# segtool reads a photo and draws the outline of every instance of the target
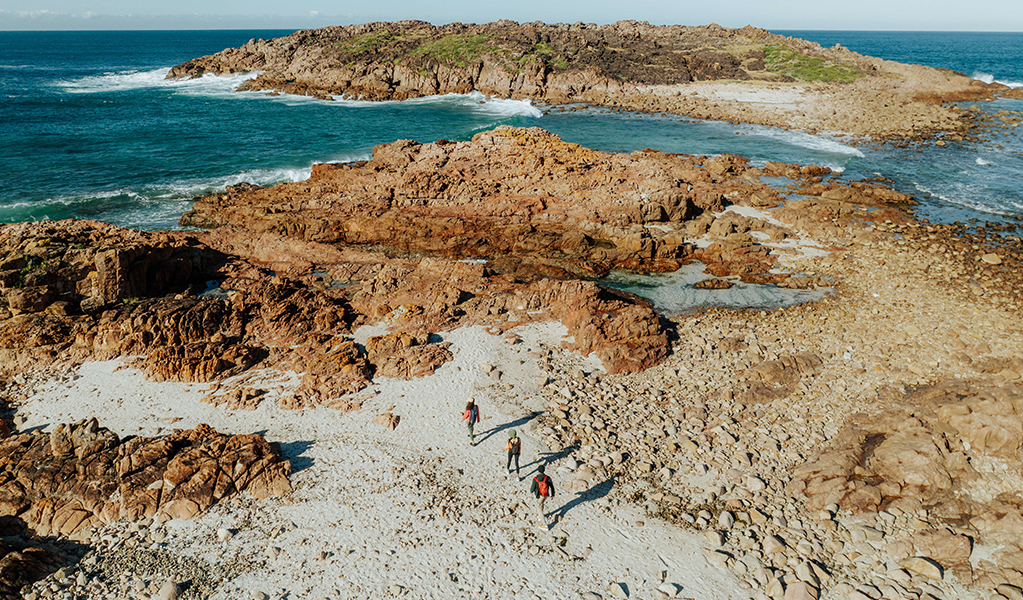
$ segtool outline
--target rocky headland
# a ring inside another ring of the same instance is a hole
[[[198,200],[182,222],[207,230],[146,233],[85,221],[6,225],[0,228],[0,393],[6,403],[0,443],[0,518],[11,533],[0,547],[0,593],[28,598],[515,597],[1014,599],[1023,596],[1023,329],[1019,327],[1021,247],[994,227],[933,226],[908,216],[913,200],[874,181],[840,182],[825,167],[769,163],[758,169],[739,156],[693,157],[646,151],[625,155],[592,151],[537,129],[498,128],[465,142],[385,143],[364,163],[318,165],[308,181],[263,188],[244,184]],[[613,270],[667,273],[695,259],[706,263],[712,290],[742,282],[832,290],[821,300],[779,310],[707,309],[676,315],[658,314],[648,301],[595,281]],[[558,484],[550,528],[537,520],[523,481],[504,470],[503,437],[512,426],[523,436],[524,476],[542,459]],[[458,416],[470,395],[484,407],[477,444],[470,447]]]
[[[310,29],[272,40],[250,40],[246,45],[195,59],[170,69],[169,78],[197,77],[207,74],[259,73],[240,88],[314,96],[377,100],[399,100],[438,94],[480,92],[488,96],[533,100],[551,105],[585,103],[615,108],[846,134],[874,139],[962,138],[971,128],[975,116],[950,102],[1018,95],[1019,91],[996,84],[986,84],[955,72],[867,57],[838,46],[831,48],[749,26],[731,30],[718,26],[653,26],[644,22],[624,21],[608,25],[497,22],[480,25],[453,24],[437,27],[419,20]]]

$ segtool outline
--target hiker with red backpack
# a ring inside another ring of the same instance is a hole
[[[470,399],[465,408],[462,418],[463,421],[467,421],[469,437],[470,437],[470,445],[474,445],[474,425],[480,421],[480,414],[478,408],[475,404],[474,400]]]
[[[531,492],[538,500],[538,508],[541,520],[546,525],[546,515],[544,511],[545,504],[548,497],[553,497],[555,493],[554,491],[553,482],[549,476],[545,474],[545,465],[541,463],[537,468],[539,474],[534,477],[531,486]]]

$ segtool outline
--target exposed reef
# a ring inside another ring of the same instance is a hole
[[[270,90],[329,99],[333,96],[373,100],[399,100],[430,95],[478,91],[491,96],[534,100],[550,104],[587,103],[624,109],[677,114],[816,131],[841,132],[878,139],[919,139],[938,135],[963,136],[973,116],[946,102],[988,99],[1015,91],[997,84],[986,84],[955,72],[867,57],[838,46],[831,48],[749,26],[731,30],[717,26],[653,26],[645,22],[623,21],[609,25],[496,22],[480,25],[453,24],[437,27],[418,20],[305,30],[274,40],[255,40],[172,68],[168,78],[196,77],[206,74],[260,73],[240,86],[244,90]]]

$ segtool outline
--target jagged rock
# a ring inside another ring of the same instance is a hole
[[[316,165],[309,180],[240,194],[206,196],[198,200],[181,222],[206,227],[230,224],[340,245],[381,246],[404,252],[417,252],[446,257],[490,259],[496,268],[532,279],[547,275],[601,276],[613,269],[673,270],[695,255],[680,235],[644,227],[644,208],[654,195],[669,221],[677,223],[712,205],[702,205],[702,191],[714,184],[693,158],[650,152],[629,155],[604,153],[570,144],[543,130],[502,127],[478,134],[469,142],[421,144],[405,140],[375,147],[373,160],[358,168],[345,165]],[[280,198],[316,197],[315,206],[297,201],[282,205]],[[457,305],[466,297],[464,291],[452,286],[450,304]],[[596,173],[614,183],[594,187]]]
[[[429,343],[429,334],[424,330],[413,331],[370,337],[365,344],[369,360],[376,368],[376,375],[409,379],[421,377],[432,374],[437,367],[454,358],[449,349],[451,343]]]
[[[0,479],[0,516],[18,517],[37,534],[71,536],[88,527],[98,527],[118,519],[136,520],[155,516],[159,519],[191,518],[222,498],[243,491],[248,491],[258,498],[281,494],[290,489],[288,478],[290,466],[260,435],[225,436],[205,426],[159,438],[131,438],[123,442],[93,419],[69,425],[60,425],[53,434],[29,433],[17,435],[0,442],[0,457],[10,468]]]
[[[232,390],[224,394],[216,395],[209,395],[203,398],[203,401],[217,406],[223,406],[229,410],[255,410],[259,405],[267,391],[249,387]]]

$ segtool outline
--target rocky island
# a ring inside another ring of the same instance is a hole
[[[399,100],[437,94],[480,92],[488,96],[533,100],[549,104],[586,103],[615,108],[845,134],[876,139],[908,140],[948,136],[951,140],[968,134],[973,115],[950,102],[993,98],[996,94],[1017,98],[1021,92],[996,83],[990,85],[955,72],[864,56],[838,46],[832,48],[754,28],[729,29],[718,26],[653,26],[644,22],[624,21],[608,25],[497,22],[480,25],[453,24],[437,27],[419,20],[310,29],[272,40],[251,40],[245,45],[186,62],[170,70],[168,78],[198,77],[204,74],[260,73],[240,88],[329,98],[333,96],[372,100]]]
[[[84,220],[0,226],[0,560],[0,596],[15,598],[558,598],[1015,599],[1023,597],[1023,376],[1019,239],[1000,235],[1005,226],[934,225],[911,218],[914,199],[875,180],[843,181],[827,167],[656,152],[606,153],[566,142],[544,130],[500,127],[462,142],[399,140],[375,147],[370,161],[316,165],[309,180],[265,188],[243,183],[195,200],[179,231],[142,232]],[[964,114],[940,99],[979,98],[1001,91],[951,73],[888,64],[837,48],[825,50],[750,28],[654,28],[644,24],[433,26],[405,21],[304,32],[191,61],[171,76],[262,70],[247,86],[291,92],[396,98],[505,85],[502,95],[686,113],[709,102],[702,94],[757,89],[840,102],[843,96],[902,98],[895,120],[865,119],[845,131],[875,137],[966,134]],[[669,274],[700,262],[702,294],[724,293],[731,285],[819,291],[815,300],[778,309],[692,307],[672,312],[606,282],[613,273]],[[526,490],[537,463],[546,463],[559,492],[541,517]],[[822,111],[802,121],[772,107],[741,120],[831,129]],[[524,440],[522,473],[505,470],[504,443],[511,428]],[[470,397],[483,409],[474,446],[458,418]],[[916,98],[892,72],[930,77],[932,97]],[[798,82],[807,58],[845,83]]]

